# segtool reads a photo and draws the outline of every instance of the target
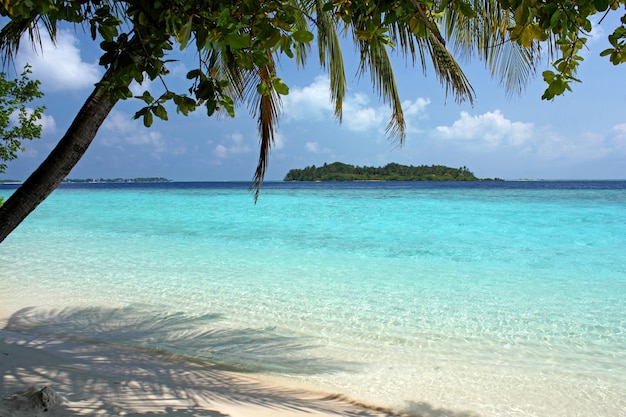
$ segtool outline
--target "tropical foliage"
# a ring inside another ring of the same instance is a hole
[[[26,106],[34,100],[43,96],[39,89],[39,82],[28,79],[30,69],[27,65],[20,77],[12,80],[6,78],[6,73],[0,73],[0,174],[6,170],[6,162],[16,159],[18,152],[23,151],[22,141],[35,139],[40,137],[42,129],[41,123],[44,107],[40,106],[33,109]]]
[[[551,70],[546,70],[541,74],[548,85],[542,97],[544,99],[551,99],[567,91],[571,91],[571,82],[581,82],[576,76],[579,65],[584,60],[580,53],[585,46],[593,28],[592,18],[600,25],[612,12],[619,12],[620,7],[623,13],[617,26],[608,37],[609,47],[601,52],[600,56],[607,56],[614,65],[626,63],[626,0],[586,0],[564,1],[550,0],[546,1],[530,0],[499,0],[501,5],[513,12],[513,24],[511,28],[511,38],[523,46],[530,46],[535,42],[550,41],[546,43],[553,59]]]
[[[475,181],[479,180],[466,166],[457,169],[439,165],[408,166],[395,163],[390,163],[382,167],[355,166],[339,162],[335,162],[318,167],[308,166],[303,169],[291,169],[284,178],[285,181],[370,181],[374,180],[383,181]]]

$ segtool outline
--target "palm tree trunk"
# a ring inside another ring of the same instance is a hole
[[[50,154],[30,176],[10,197],[0,208],[0,243],[4,240],[40,203],[52,193],[80,160],[92,142],[101,125],[117,102],[118,98],[111,98],[106,93],[105,88],[98,84],[80,110],[65,134]],[[105,73],[103,81],[108,77]]]

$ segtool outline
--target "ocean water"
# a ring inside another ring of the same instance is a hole
[[[626,182],[383,183],[266,183],[256,206],[245,183],[89,184],[63,185],[0,246],[0,302],[7,311],[26,306],[11,316],[5,328],[35,335],[102,341],[158,349],[210,360],[227,369],[253,373],[284,385],[320,391],[418,416],[437,417],[546,416],[626,416]],[[0,195],[9,196],[13,187],[4,185]]]

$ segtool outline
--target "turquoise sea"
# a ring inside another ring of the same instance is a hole
[[[626,181],[429,183],[266,183],[256,205],[246,183],[78,184],[62,185],[0,247],[0,309],[16,311],[5,326],[8,330],[49,337],[65,337],[158,349],[210,360],[228,369],[247,372],[290,386],[343,395],[354,400],[419,416],[477,417],[514,416],[527,417],[626,416]],[[3,184],[0,195],[7,197],[15,187]]]

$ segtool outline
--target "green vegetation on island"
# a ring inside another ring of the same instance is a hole
[[[147,177],[145,178],[104,178],[94,179],[90,178],[84,179],[66,179],[62,182],[67,183],[152,183],[169,182],[173,181],[166,178],[160,177]]]
[[[320,167],[308,166],[303,169],[291,169],[285,177],[283,181],[475,181],[492,180],[478,178],[465,166],[457,169],[439,165],[408,166],[395,163],[390,163],[382,167],[355,166],[339,162],[334,162]]]

